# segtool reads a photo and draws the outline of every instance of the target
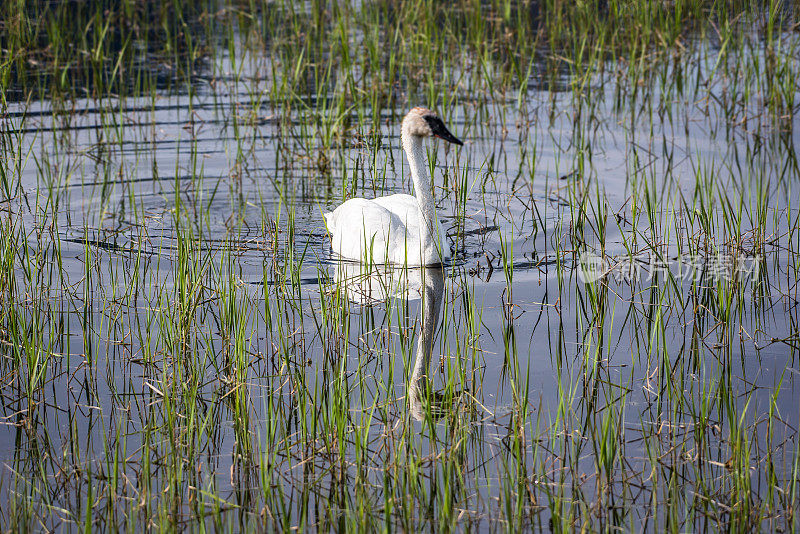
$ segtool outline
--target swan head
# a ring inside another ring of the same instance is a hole
[[[405,117],[402,124],[402,132],[403,136],[427,137],[437,137],[451,143],[458,145],[464,144],[450,132],[444,124],[442,120],[436,113],[429,109],[422,107],[413,107]]]

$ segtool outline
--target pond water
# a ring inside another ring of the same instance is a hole
[[[751,526],[767,529],[791,525],[791,510],[797,505],[798,393],[797,229],[800,127],[796,105],[781,116],[765,103],[765,92],[742,93],[720,69],[720,43],[704,38],[658,78],[628,85],[625,60],[607,61],[577,88],[567,65],[517,93],[474,102],[465,93],[439,104],[444,121],[465,146],[458,148],[433,140],[427,144],[439,214],[455,257],[441,269],[364,269],[333,258],[321,215],[346,199],[414,191],[398,135],[402,115],[425,96],[410,94],[396,108],[345,112],[333,122],[326,95],[312,95],[297,112],[268,99],[273,81],[270,54],[235,63],[221,50],[214,65],[180,90],[158,89],[148,98],[89,98],[8,102],[3,119],[6,174],[2,238],[4,303],[0,443],[0,498],[17,510],[0,515],[7,526],[26,508],[33,528],[78,528],[89,506],[100,529],[130,516],[140,524],[257,526],[265,522],[343,529],[354,516],[363,524],[498,529],[508,521],[548,528],[594,518],[593,528],[661,529],[676,515],[685,529],[755,514]],[[756,46],[739,61],[758,62],[765,49]],[[797,50],[797,32],[783,35],[786,50]],[[787,52],[785,67],[797,73],[800,61]]]

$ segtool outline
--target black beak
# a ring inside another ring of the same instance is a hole
[[[446,127],[440,118],[433,116],[426,116],[425,118],[432,131],[433,136],[437,137],[451,143],[462,146],[463,142],[454,136]]]

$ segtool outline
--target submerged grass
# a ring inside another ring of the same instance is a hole
[[[337,2],[128,0],[123,2],[5,2],[0,5],[0,176],[0,529],[7,531],[65,528],[92,530],[503,530],[793,530],[799,497],[797,257],[800,38],[796,2],[478,0]],[[436,107],[468,144],[455,152],[429,146],[431,173],[456,260],[442,269],[357,273],[359,298],[326,247],[320,212],[352,196],[370,197],[411,187],[395,131],[405,109],[418,104]],[[586,258],[600,266],[602,277],[586,278]],[[364,286],[382,296],[364,300]]]

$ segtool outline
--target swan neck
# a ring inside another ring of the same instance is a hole
[[[402,135],[402,142],[410,167],[416,196],[419,206],[421,219],[424,223],[423,227],[427,228],[428,234],[425,239],[430,239],[435,232],[436,213],[435,208],[435,203],[427,170],[426,160],[422,137],[410,134],[404,131]]]

